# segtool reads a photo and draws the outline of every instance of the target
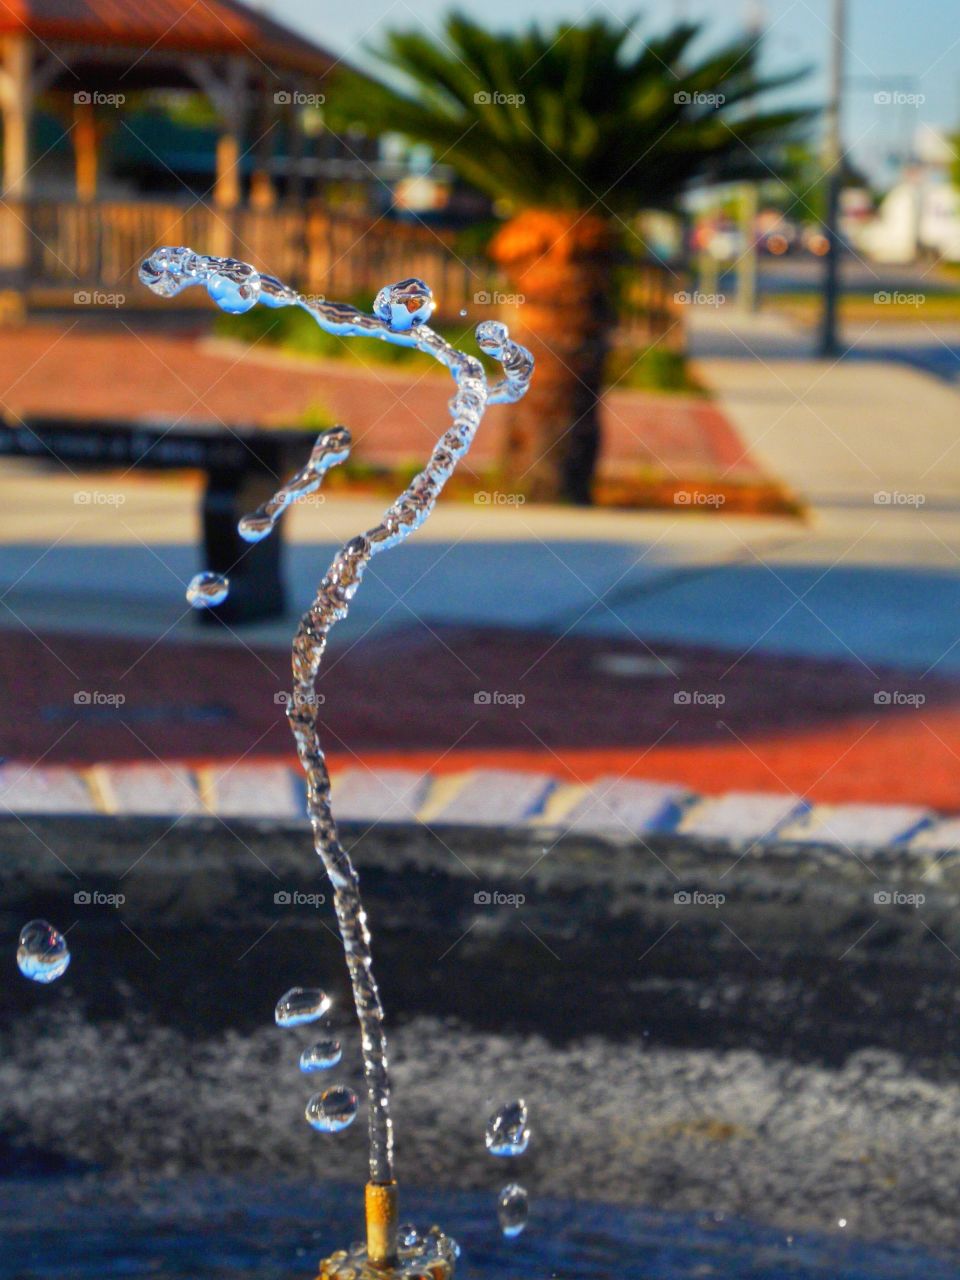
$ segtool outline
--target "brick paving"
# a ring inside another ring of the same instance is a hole
[[[510,628],[414,627],[331,651],[327,676],[320,676],[325,744],[337,769],[367,764],[444,773],[475,767],[542,771],[575,783],[606,775],[662,780],[709,794],[737,789],[799,794],[820,802],[908,803],[951,811],[960,795],[960,755],[943,748],[960,735],[960,681],[945,676],[912,679],[877,667],[875,679],[857,662],[750,654],[725,676],[732,656],[724,651],[672,644],[659,650],[664,661],[682,672],[684,686],[724,693],[725,702],[677,703],[678,680],[652,670],[645,645],[581,635],[556,636]],[[7,631],[0,633],[0,739],[6,758],[46,764],[155,759],[291,759],[291,742],[277,695],[289,686],[288,655],[277,649],[114,639]],[[923,690],[923,709],[876,706],[873,694],[894,678],[900,691]],[[479,691],[522,690],[525,702],[477,701]],[[123,693],[122,704],[96,696]]]
[[[296,424],[311,407],[320,405],[351,428],[355,442],[354,457],[372,463],[410,462],[427,456],[446,420],[452,381],[441,372],[408,372],[373,364],[362,367],[344,361],[310,362],[263,349],[164,333],[136,331],[127,326],[111,331],[93,330],[78,322],[64,325],[38,324],[4,329],[0,343],[0,407],[23,418],[33,414],[97,415],[132,419],[156,415],[239,423]],[[725,475],[728,480],[763,478],[728,420],[716,405],[702,398],[615,390],[607,396],[603,414],[604,442],[601,469],[650,466],[674,480]],[[469,456],[474,467],[496,460],[504,416],[492,410]]]

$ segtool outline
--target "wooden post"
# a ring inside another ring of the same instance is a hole
[[[20,316],[24,315],[31,254],[30,211],[26,203],[30,193],[31,148],[30,143],[34,95],[33,80],[33,46],[28,36],[9,36],[4,40],[2,63],[0,67],[0,105],[2,109],[3,143],[3,202],[10,207],[3,209],[2,264],[19,282],[10,293],[0,296],[0,308],[5,316]]]
[[[75,182],[77,199],[83,201],[93,201],[97,195],[99,171],[99,138],[95,107],[89,94],[76,94],[74,100],[74,126],[72,132],[75,161]]]

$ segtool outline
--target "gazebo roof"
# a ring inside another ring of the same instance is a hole
[[[329,52],[271,18],[235,0],[96,0],[8,0],[0,6],[0,35],[28,34],[43,42],[66,42],[93,47],[83,51],[88,62],[95,47],[110,46],[149,51],[249,56],[274,71],[292,70],[312,76],[324,76],[338,61]]]

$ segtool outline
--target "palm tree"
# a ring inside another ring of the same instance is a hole
[[[603,19],[546,31],[535,26],[518,33],[493,33],[460,14],[451,14],[438,38],[419,32],[391,32],[380,55],[386,79],[352,78],[340,89],[339,110],[374,130],[398,132],[424,144],[511,215],[491,241],[490,253],[522,301],[509,317],[513,335],[533,349],[538,367],[529,396],[511,411],[505,461],[506,477],[535,498],[587,502],[599,443],[598,398],[616,321],[615,287],[619,263],[640,245],[632,224],[639,210],[671,207],[694,182],[769,176],[778,149],[794,138],[810,112],[785,107],[758,112],[756,100],[795,81],[803,71],[765,78],[758,70],[758,40],[747,36],[706,55],[692,52],[702,28],[683,22],[661,37],[641,40],[635,20],[624,24]]]

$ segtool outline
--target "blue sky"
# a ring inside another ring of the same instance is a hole
[[[875,177],[889,171],[889,158],[906,146],[918,123],[925,122],[960,130],[960,6],[956,0],[847,0],[849,14],[845,104],[847,143],[857,160]],[[497,29],[524,24],[536,19],[544,23],[606,11],[622,19],[640,10],[649,29],[660,29],[677,16],[706,20],[718,40],[729,33],[751,13],[763,14],[768,29],[767,56],[770,68],[812,63],[816,69],[802,91],[808,101],[822,100],[826,83],[824,74],[832,0],[646,0],[483,0],[460,0],[459,8]],[[390,27],[435,26],[451,6],[443,0],[269,0],[261,6],[336,52],[363,63],[362,49]],[[925,101],[875,104],[874,93],[885,90],[924,97]]]

